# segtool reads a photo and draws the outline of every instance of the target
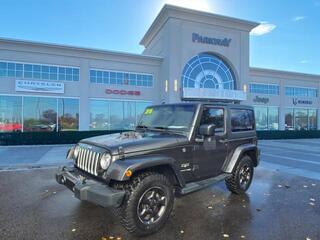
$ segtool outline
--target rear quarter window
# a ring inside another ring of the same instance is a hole
[[[251,131],[255,129],[254,114],[253,110],[245,109],[231,109],[231,131],[234,132]]]

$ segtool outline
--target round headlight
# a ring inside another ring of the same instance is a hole
[[[80,149],[81,148],[77,145],[74,149],[74,153],[73,154],[75,159],[78,157]]]
[[[111,155],[107,153],[104,153],[101,158],[100,161],[100,165],[102,169],[106,170],[109,166],[111,162]]]

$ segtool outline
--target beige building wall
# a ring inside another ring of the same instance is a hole
[[[320,83],[320,76],[316,75],[293,72],[283,71],[268,69],[254,68],[250,68],[250,83],[275,84],[279,85],[280,89],[280,94],[277,96],[273,95],[257,94],[252,94],[248,93],[248,97],[247,101],[242,102],[245,104],[257,106],[273,106],[279,108],[279,130],[285,130],[285,111],[287,108],[298,109],[296,108],[307,109],[313,109],[317,110],[318,130],[320,126],[320,101],[319,97]],[[318,93],[318,97],[306,97],[286,96],[285,91],[285,87],[293,87],[312,88],[317,89]],[[257,97],[268,98],[268,103],[258,103],[253,100]],[[293,100],[303,100],[301,101],[295,101]]]
[[[78,98],[80,107],[80,116],[79,130],[88,130],[90,122],[90,99],[112,99],[142,101],[149,101],[154,103],[158,103],[160,98],[160,92],[154,89],[159,89],[160,85],[158,80],[159,74],[159,68],[163,58],[140,55],[114,52],[57,45],[4,39],[0,39],[0,61],[39,64],[44,64],[71,67],[80,67],[80,78],[79,82],[62,81],[65,86],[65,92],[62,94],[15,92],[15,82],[16,78],[11,77],[1,78],[0,95],[31,96],[48,96],[60,98],[67,97]],[[152,74],[154,77],[154,87],[138,87],[142,95],[136,96],[108,95],[104,92],[106,88],[126,90],[137,90],[137,86],[108,86],[104,84],[90,84],[89,73],[90,69],[111,70],[117,71],[134,72]]]
[[[170,90],[164,97],[166,102],[177,102],[181,101],[181,75],[184,67],[189,60],[200,53],[210,53],[219,56],[231,66],[236,78],[236,90],[242,90],[244,84],[246,84],[249,78],[249,33],[251,29],[257,25],[257,23],[197,11],[166,5],[159,14],[140,43],[145,46],[145,50],[143,54],[158,55],[164,58],[160,71],[162,81],[168,81]],[[208,44],[191,41],[194,33],[207,37],[212,37],[220,39],[231,39],[230,46],[225,46]],[[171,91],[174,89],[175,81],[178,83],[178,91]]]

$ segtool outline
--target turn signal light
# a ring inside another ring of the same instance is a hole
[[[125,173],[126,178],[127,177],[131,177],[132,175],[132,171],[131,170],[127,170]]]

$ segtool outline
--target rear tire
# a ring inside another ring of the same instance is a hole
[[[225,182],[228,189],[229,190],[233,193],[237,194],[241,194],[245,193],[250,186],[251,184],[254,172],[254,167],[252,159],[247,155],[244,155],[238,163],[234,169],[231,176],[227,178],[226,178]]]
[[[145,236],[158,231],[163,227],[169,217],[173,207],[174,200],[173,187],[167,177],[161,174],[154,172],[145,172],[136,176],[126,184],[122,185],[122,187],[126,192],[125,198],[121,206],[116,209],[116,214],[120,217],[120,221],[124,228],[131,233],[137,236]]]

